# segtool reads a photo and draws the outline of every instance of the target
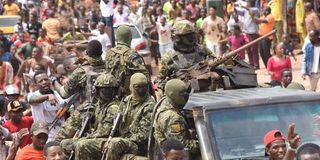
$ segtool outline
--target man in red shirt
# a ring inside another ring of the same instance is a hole
[[[44,154],[43,149],[45,145],[48,138],[49,128],[48,130],[47,124],[46,122],[38,121],[34,123],[33,123],[31,128],[32,138],[32,144],[25,147],[18,152],[16,157],[15,160],[44,160]]]
[[[8,103],[7,108],[9,115],[9,121],[6,121],[3,125],[3,127],[8,129],[10,133],[6,138],[8,140],[12,140],[17,134],[17,139],[18,137],[20,142],[19,145],[20,149],[26,146],[27,145],[32,143],[31,136],[31,134],[29,134],[30,129],[33,122],[33,118],[28,116],[23,116],[23,108],[20,102],[18,101],[12,101]]]

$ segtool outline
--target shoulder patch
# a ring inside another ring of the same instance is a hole
[[[111,113],[117,113],[119,110],[119,106],[114,104],[112,105],[111,105],[109,110],[110,110]]]
[[[170,127],[173,132],[177,133],[181,132],[183,127],[182,128],[181,124],[175,123],[177,124],[172,124]]]

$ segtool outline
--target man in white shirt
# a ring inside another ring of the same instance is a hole
[[[222,39],[219,37],[222,30],[222,29],[225,24],[224,20],[220,17],[216,16],[216,8],[215,6],[211,6],[209,11],[210,13],[210,15],[204,19],[202,27],[203,32],[204,30],[206,40],[205,40],[207,48],[211,50],[214,54],[219,55],[219,46],[218,42]]]
[[[101,0],[100,3],[100,7],[102,18],[103,23],[106,25],[106,31],[109,37],[111,37],[110,39],[114,48],[115,44],[115,41],[113,25],[113,16],[114,12],[112,7],[114,0]]]
[[[139,17],[139,15],[137,13],[137,6],[136,5],[132,5],[131,7],[131,11],[129,15],[129,22],[133,24],[135,24],[137,21]]]
[[[105,59],[106,55],[108,49],[111,48],[111,43],[109,37],[105,31],[104,32],[105,25],[101,22],[99,22],[99,23],[96,30],[93,30],[91,33],[95,36],[91,36],[90,38],[90,42],[92,40],[97,40],[101,43],[102,47],[102,50],[103,52],[101,56],[103,60]]]
[[[173,49],[173,43],[171,37],[171,27],[167,22],[166,24],[166,19],[165,17],[161,17],[160,19],[160,23],[156,23],[157,30],[159,39],[159,50],[161,55],[165,54],[167,52],[171,49]]]
[[[129,22],[129,18],[127,13],[125,12],[123,12],[123,4],[122,6],[121,4],[117,6],[117,11],[114,15],[113,18],[114,26],[119,26],[120,24],[127,23]]]
[[[126,1],[124,0],[118,0],[118,1],[117,5],[115,9],[115,13],[119,12],[118,11],[118,7],[121,5],[123,9],[122,9],[125,14],[126,12],[128,16],[129,15],[131,11],[130,10]]]
[[[47,72],[39,71],[34,74],[34,80],[37,85],[38,89],[37,91],[28,94],[27,99],[30,105],[31,105],[33,120],[34,118],[34,122],[41,121],[43,121],[49,124],[55,119],[56,113],[63,106],[65,102],[62,98],[57,92],[50,89],[50,82],[49,78],[46,73]],[[51,141],[54,137],[54,136],[57,132],[59,130],[60,126],[64,121],[63,119],[60,119],[56,126],[50,130],[48,140]]]

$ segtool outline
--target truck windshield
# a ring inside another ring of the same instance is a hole
[[[218,150],[222,159],[238,159],[254,157],[262,157],[265,155],[263,141],[264,136],[268,131],[276,129],[281,131],[283,134],[287,135],[289,124],[294,123],[296,124],[296,132],[299,133],[302,139],[302,143],[309,142],[320,143],[320,102],[305,102],[303,103],[287,103],[258,106],[253,106],[241,108],[236,108],[214,111],[209,111],[208,115],[210,126],[216,137],[211,140],[215,140],[218,147]]]

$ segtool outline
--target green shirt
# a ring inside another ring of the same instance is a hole
[[[196,22],[196,26],[197,28],[201,28],[202,27],[204,18],[199,18]]]
[[[33,48],[37,46],[38,45],[31,45],[31,43],[29,42],[24,44],[18,49],[18,53],[22,53],[25,60],[26,59],[31,58],[32,54],[32,52]]]
[[[167,14],[169,14],[169,12],[172,7],[170,3],[170,1],[166,2],[163,6],[163,11]]]

